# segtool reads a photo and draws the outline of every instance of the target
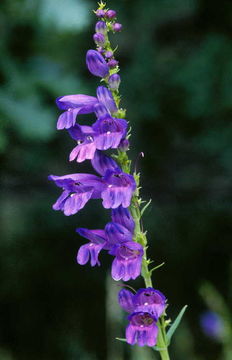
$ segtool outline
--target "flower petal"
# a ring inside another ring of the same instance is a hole
[[[126,311],[130,313],[134,312],[134,307],[133,300],[134,294],[130,291],[124,288],[120,290],[118,296],[118,300],[121,307]]]

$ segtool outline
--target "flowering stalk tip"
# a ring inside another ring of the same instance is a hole
[[[117,15],[115,10],[107,9],[105,3],[101,2],[95,13],[98,19],[96,23],[93,38],[96,45],[96,50],[91,49],[86,52],[86,65],[91,74],[101,78],[101,85],[97,87],[96,95],[77,94],[60,96],[56,101],[58,108],[63,111],[58,119],[57,126],[59,130],[66,129],[71,137],[76,143],[69,156],[69,160],[79,163],[89,160],[97,175],[82,173],[71,174],[62,176],[50,175],[49,179],[62,189],[62,193],[54,204],[52,209],[62,211],[67,216],[74,215],[84,208],[88,201],[95,199],[101,199],[103,207],[110,210],[110,219],[103,229],[95,229],[77,228],[77,233],[88,241],[79,248],[77,255],[77,263],[84,265],[89,262],[92,267],[100,264],[100,253],[104,251],[113,256],[111,268],[112,278],[116,281],[122,280],[127,281],[142,276],[145,283],[145,288],[140,289],[134,294],[125,288],[119,292],[118,299],[120,306],[129,314],[127,327],[125,333],[127,343],[131,345],[148,346],[153,347],[157,345],[163,360],[169,360],[166,332],[165,311],[167,304],[166,297],[158,290],[153,288],[151,276],[154,269],[148,268],[151,262],[147,257],[147,238],[141,223],[141,217],[147,205],[141,210],[142,199],[140,197],[140,176],[136,171],[131,173],[131,161],[128,157],[129,141],[128,123],[125,118],[127,110],[120,108],[120,100],[119,87],[121,80],[119,73],[119,63],[115,56],[116,49],[112,48],[108,34],[122,31],[122,25],[115,21]],[[92,114],[92,122],[84,125],[78,123],[78,114]],[[114,151],[110,156],[105,154],[105,150]]]

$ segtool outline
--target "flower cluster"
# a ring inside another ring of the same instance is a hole
[[[156,324],[158,319],[163,313],[165,309],[166,305],[166,298],[161,292],[150,287],[138,290],[136,294],[134,294],[130,291],[126,289],[122,289],[118,295],[118,300],[121,307],[130,314],[128,318],[129,322],[126,331],[126,339],[129,344],[133,345],[136,343],[140,346],[148,345],[149,346],[153,346],[157,343],[158,327]]]
[[[77,233],[89,241],[80,247],[77,256],[77,262],[82,265],[90,262],[91,266],[100,265],[99,258],[99,253],[104,250],[114,257],[111,272],[113,279],[126,281],[137,278],[141,273],[142,265],[148,270],[147,265],[145,236],[138,228],[139,217],[133,213],[134,206],[138,204],[138,195],[139,187],[136,174],[130,175],[130,162],[125,154],[129,147],[128,134],[128,122],[124,119],[126,111],[119,107],[120,99],[118,91],[120,81],[118,61],[116,60],[108,38],[108,33],[121,31],[122,25],[116,22],[116,14],[114,10],[104,9],[105,5],[101,3],[95,13],[98,18],[93,39],[97,46],[96,50],[87,50],[86,61],[87,67],[92,74],[102,79],[106,86],[97,86],[96,97],[82,94],[66,95],[57,98],[56,103],[59,109],[63,111],[58,119],[57,126],[58,130],[66,129],[76,144],[69,156],[70,161],[75,160],[78,164],[88,159],[97,174],[78,173],[61,176],[50,175],[49,179],[62,189],[62,193],[54,204],[52,209],[61,211],[67,216],[73,215],[81,210],[90,199],[102,199],[102,204],[105,209],[111,209],[111,221],[107,223],[104,229],[95,229],[77,228]],[[126,331],[126,339],[129,344],[155,346],[158,332],[157,321],[164,311],[166,300],[163,294],[149,286],[145,289],[140,289],[134,296],[130,291],[122,289],[119,294],[119,303],[129,314],[129,324]],[[81,114],[93,114],[93,123],[86,125],[80,125],[77,118]],[[117,152],[113,157],[106,155],[104,151],[115,148]]]

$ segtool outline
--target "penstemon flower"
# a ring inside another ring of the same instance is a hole
[[[63,211],[66,216],[74,215],[82,209],[90,199],[102,199],[103,208],[111,209],[111,220],[106,224],[104,229],[92,229],[80,228],[76,229],[77,233],[89,241],[79,248],[77,255],[77,262],[81,265],[86,265],[89,261],[92,267],[100,264],[99,256],[103,250],[113,257],[111,272],[113,279],[127,281],[142,276],[146,286],[134,293],[127,289],[123,288],[119,291],[118,299],[120,306],[129,313],[127,326],[124,340],[127,344],[152,347],[159,352],[163,360],[169,360],[168,346],[186,308],[185,306],[169,329],[170,321],[166,319],[167,298],[158,290],[153,288],[151,277],[154,270],[160,266],[150,269],[151,261],[147,257],[147,242],[146,233],[141,225],[141,218],[149,202],[141,209],[142,201],[139,194],[140,186],[138,173],[131,171],[131,162],[128,157],[129,144],[128,123],[125,119],[126,111],[119,106],[121,98],[118,90],[120,85],[119,66],[108,36],[110,32],[114,33],[122,30],[122,25],[116,21],[116,11],[106,8],[106,4],[100,2],[98,8],[95,12],[98,19],[96,23],[93,37],[97,50],[89,49],[86,56],[86,64],[91,74],[101,78],[105,84],[97,87],[96,96],[79,94],[59,96],[56,102],[58,109],[65,111],[58,117],[57,130],[67,129],[72,139],[77,142],[68,159],[80,163],[89,159],[93,168],[98,175],[78,173],[61,176],[50,175],[49,179],[62,189],[62,193],[53,206],[53,209]],[[78,114],[93,114],[93,120],[91,124],[82,125],[78,124]],[[110,156],[106,155],[103,151],[111,149],[116,151]]]

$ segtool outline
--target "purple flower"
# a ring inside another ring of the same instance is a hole
[[[76,116],[79,114],[86,114],[94,112],[94,106],[97,104],[98,100],[96,97],[80,94],[76,95],[68,95],[59,97],[56,99],[56,103],[59,109],[63,110],[67,110],[59,116],[57,124],[57,128],[58,130],[66,128],[67,129],[75,125],[76,120]]]
[[[117,74],[112,74],[109,78],[109,87],[113,90],[118,90],[121,80],[119,75]]]
[[[97,89],[97,97],[89,96],[80,94],[74,95],[68,95],[57,98],[56,102],[59,109],[64,110],[68,110],[59,116],[57,125],[57,129],[68,129],[74,126],[76,122],[76,118],[78,114],[84,114],[91,113],[95,112],[97,116],[99,116],[117,112],[117,108],[115,102],[111,93],[107,88],[103,86],[99,86]]]
[[[105,155],[100,151],[96,151],[94,158],[91,161],[93,167],[96,171],[98,173],[103,176],[106,172],[107,170],[111,170],[113,171],[118,169],[119,168],[118,165],[112,158]]]
[[[126,337],[127,343],[133,345],[137,343],[140,346],[144,346],[146,345],[151,347],[155,346],[157,342],[158,330],[158,326],[156,325],[156,321],[157,319],[152,315],[146,312],[137,312],[132,314],[128,316],[129,322],[129,324],[126,329]]]
[[[99,86],[97,89],[97,97],[100,103],[104,105],[111,114],[115,113],[118,110],[112,95],[111,91],[109,90],[104,86]]]
[[[111,274],[113,279],[117,281],[120,280],[128,281],[128,280],[137,278],[141,274],[141,270],[143,251],[143,247],[138,243],[131,241],[127,241],[129,242],[124,242],[116,244],[113,246],[109,253],[115,256],[115,258],[112,264],[112,269]]]
[[[93,39],[96,44],[96,45],[100,46],[104,46],[105,42],[105,37],[102,33],[98,32],[93,35]]]
[[[54,204],[53,207],[54,210],[59,210],[63,211],[66,216],[72,215],[76,213],[83,208],[88,201],[92,198],[100,198],[102,190],[104,186],[101,179],[94,175],[88,174],[69,174],[71,175],[60,176],[50,175],[48,179],[55,182],[57,186],[62,188],[63,190],[61,195]]]
[[[212,311],[207,311],[203,313],[200,318],[200,324],[204,333],[208,336],[215,339],[219,339],[222,337],[224,329],[223,328],[223,324],[222,320],[218,314]]]
[[[112,221],[123,226],[127,229],[133,234],[134,232],[134,228],[135,226],[134,221],[131,215],[129,210],[127,208],[123,208],[122,206],[117,207],[119,208],[113,209],[112,209],[111,213]]]
[[[86,63],[89,70],[93,75],[103,78],[107,76],[109,72],[109,68],[105,60],[101,54],[97,51],[95,50],[88,50],[86,57]]]
[[[78,145],[74,148],[70,154],[69,159],[72,162],[75,158],[78,163],[85,161],[87,159],[91,160],[94,157],[96,149],[96,145],[94,140],[95,138],[95,134],[93,129],[89,126],[81,126],[77,124],[75,126],[69,129],[69,132],[73,139],[76,140]]]
[[[102,192],[101,196],[103,200],[103,205],[105,209],[112,208],[116,208],[122,205],[122,207],[126,208],[130,206],[131,199],[134,192],[136,188],[136,184],[133,176],[122,172],[119,168],[118,170],[107,170],[103,178],[103,182],[106,184],[106,188]]]
[[[80,228],[76,230],[80,235],[90,240],[90,242],[80,247],[77,256],[77,262],[81,265],[85,265],[90,259],[91,266],[100,265],[98,258],[100,252],[104,247],[106,243],[106,236],[104,230],[90,230],[82,228]]]
[[[158,319],[164,311],[166,306],[166,297],[159,291],[150,287],[148,288],[143,288],[138,290],[136,294],[134,294],[130,291],[126,289],[121,289],[118,295],[118,300],[121,307],[126,311],[130,313],[142,311],[143,312],[148,312],[153,315]]]
[[[95,26],[95,29],[96,33],[100,33],[104,35],[105,34],[107,33],[107,27],[105,22],[103,21],[98,21]]]
[[[127,129],[127,122],[123,119],[119,119],[113,118],[109,115],[107,114],[99,119],[94,123],[92,127],[94,131],[96,134],[95,140],[96,148],[100,150],[106,150],[110,148],[117,148],[119,145],[123,137],[125,137]]]

